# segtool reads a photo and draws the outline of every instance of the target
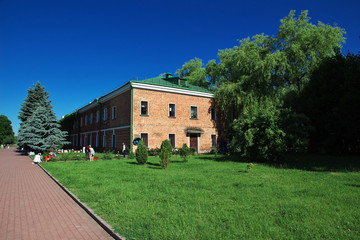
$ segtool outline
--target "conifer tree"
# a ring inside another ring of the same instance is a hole
[[[19,145],[35,151],[42,152],[51,149],[56,149],[59,145],[68,144],[66,140],[67,133],[60,130],[60,124],[57,123],[56,117],[52,110],[51,102],[48,101],[49,93],[44,91],[45,88],[41,86],[39,82],[32,88],[28,89],[28,94],[22,106],[19,118],[22,120],[19,132]]]

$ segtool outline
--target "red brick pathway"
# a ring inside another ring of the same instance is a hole
[[[60,239],[114,239],[102,228],[78,205],[37,165],[33,165],[31,159],[27,156],[22,155],[15,147],[8,149],[0,149],[0,240],[14,240],[18,239],[31,240],[49,239],[53,240]]]

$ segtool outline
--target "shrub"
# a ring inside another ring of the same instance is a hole
[[[110,151],[106,151],[108,152],[104,152],[103,155],[103,159],[106,160],[111,160],[112,159],[114,154]]]
[[[148,156],[158,156],[160,152],[160,149],[156,148],[151,148],[153,149],[147,149],[148,153]]]
[[[169,141],[167,139],[162,142],[160,152],[160,166],[161,164],[162,168],[166,168],[170,163],[170,161],[172,153],[172,147]]]
[[[253,168],[254,164],[252,163],[248,163],[247,166],[246,172],[251,172],[249,171]]]
[[[135,159],[135,155],[133,151],[131,149],[128,156],[128,159]]]
[[[190,150],[186,144],[184,143],[182,146],[181,150],[180,148],[180,153],[181,159],[182,157],[184,161],[187,161],[187,158],[190,154]]]
[[[61,160],[64,161],[68,161],[70,158],[69,154],[65,153],[62,153],[61,156]]]
[[[147,150],[145,145],[144,145],[143,141],[140,140],[138,146],[138,148],[136,150],[136,159],[139,164],[145,164],[147,162],[148,156]]]

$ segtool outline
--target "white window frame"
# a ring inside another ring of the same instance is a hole
[[[169,114],[168,112],[169,116],[169,117],[176,118],[176,104],[174,103],[169,103]],[[170,109],[171,109],[170,105],[174,105],[174,116],[172,116],[170,115],[171,111]]]
[[[211,146],[212,147],[217,147],[217,135],[215,134],[211,134],[210,138]],[[213,146],[212,136],[215,136],[215,146]]]
[[[174,135],[174,145],[176,146],[171,146],[175,148],[177,147],[176,142],[176,134],[172,133],[170,133],[169,135],[168,133],[168,138],[171,145],[170,136],[170,135]]]
[[[103,146],[105,149],[106,145],[106,133],[107,132],[103,131]]]
[[[104,116],[103,120],[106,121],[107,119],[107,108],[105,108],[104,111],[104,115],[103,118]]]
[[[210,111],[211,119],[212,120],[216,120],[217,118],[216,108],[212,107]],[[214,119],[213,116],[213,110],[214,112]]]
[[[140,101],[140,115],[145,116],[149,116],[149,102],[147,101]],[[147,104],[146,114],[143,114],[142,111],[142,103],[144,102],[148,103]]]
[[[100,113],[99,109],[96,113],[96,122],[97,124],[100,120]]]
[[[194,105],[190,106],[190,119],[199,119],[198,112],[198,107],[196,106],[192,106]],[[196,108],[196,118],[193,118],[191,113],[191,109],[193,108]]]
[[[112,137],[112,148],[115,148],[116,146],[116,137],[115,130],[113,130]],[[114,140],[115,138],[115,142]]]
[[[112,120],[116,119],[116,106],[113,106],[112,109]]]
[[[144,142],[144,145],[147,147],[145,148],[149,148],[149,134],[146,132],[142,132],[141,134],[140,132],[140,137],[142,140],[141,135],[143,134],[147,134],[147,146]]]

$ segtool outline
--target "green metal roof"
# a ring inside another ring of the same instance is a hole
[[[213,93],[211,91],[205,88],[199,87],[194,85],[188,84],[186,79],[177,77],[171,77],[167,78],[161,77],[154,77],[156,78],[152,78],[143,80],[134,80],[130,82],[135,82],[153,85],[163,86],[189,90],[202,92],[211,93]]]

